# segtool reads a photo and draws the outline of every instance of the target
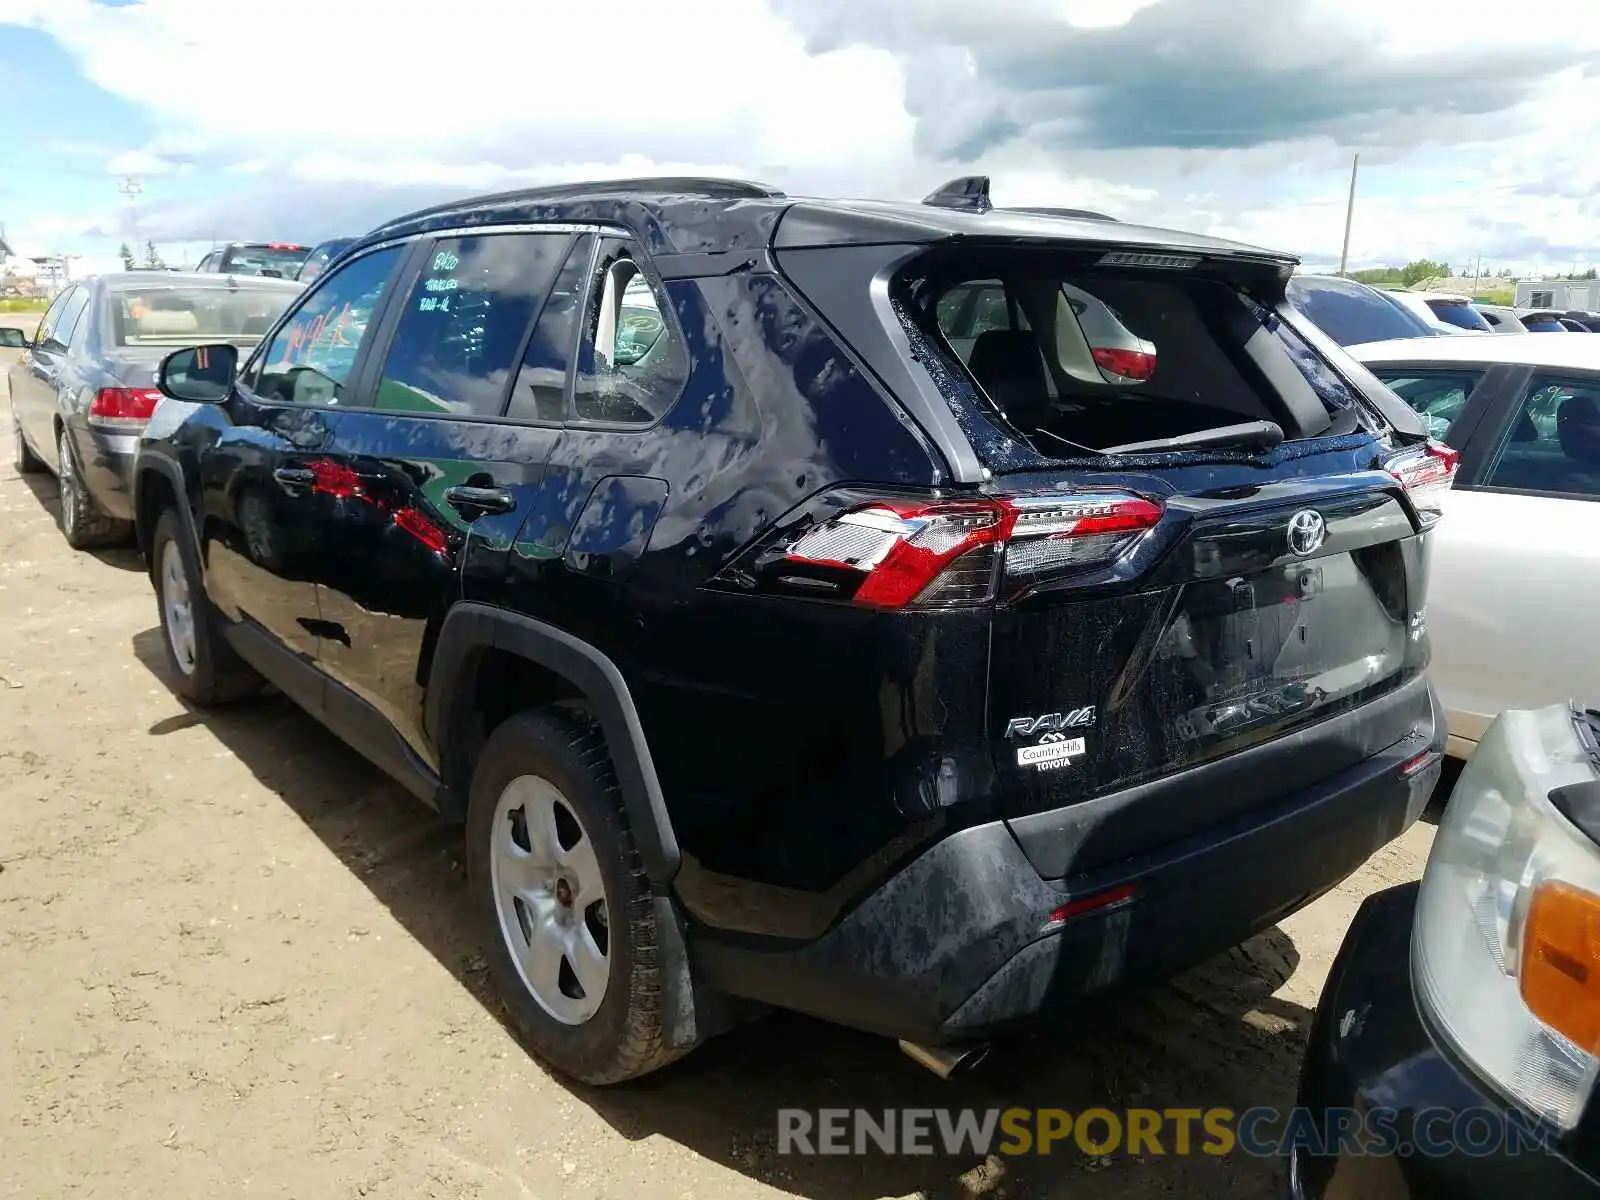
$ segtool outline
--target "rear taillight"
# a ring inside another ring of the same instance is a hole
[[[1431,440],[1424,445],[1407,451],[1389,460],[1387,470],[1403,484],[1425,524],[1430,525],[1442,515],[1443,496],[1452,487],[1461,457],[1459,452],[1442,443]]]
[[[162,397],[160,392],[154,389],[122,388],[100,388],[91,404],[88,415],[90,421],[105,424],[143,424],[148,421]]]
[[[1154,375],[1157,363],[1156,355],[1137,350],[1103,347],[1093,347],[1091,352],[1094,363],[1103,371],[1127,380],[1139,382],[1147,381]]]
[[[1021,585],[1044,572],[1101,567],[1115,560],[1162,517],[1160,504],[1123,492],[1086,492],[1067,495],[990,498],[972,501],[870,501],[818,522],[783,545],[767,546],[745,570],[733,572],[744,582],[769,590],[846,599],[857,605],[879,609],[960,607],[993,600],[1002,578]]]

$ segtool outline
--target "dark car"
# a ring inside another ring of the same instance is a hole
[[[356,241],[356,238],[344,237],[322,242],[314,248],[293,277],[299,282],[308,283],[324,273],[328,266]]]
[[[1437,775],[1445,732],[1426,674],[1425,547],[1455,456],[1426,440],[1416,415],[1283,302],[1290,258],[1182,232],[989,208],[986,180],[968,181],[921,204],[794,199],[756,184],[672,178],[575,185],[446,204],[379,227],[320,277],[235,376],[228,346],[176,354],[162,367],[167,394],[137,462],[138,533],[154,576],[174,687],[196,705],[247,695],[267,678],[464,829],[473,905],[505,1004],[529,1045],[563,1072],[597,1084],[651,1071],[743,1014],[776,1004],[900,1039],[947,1066],[997,1032],[1057,1012],[1079,997],[1154,980],[1239,942],[1331,887],[1416,818]]]
[[[196,268],[196,272],[277,277],[293,280],[312,251],[310,247],[289,243],[260,243],[234,242],[205,254]]]
[[[8,374],[15,440],[14,463],[18,472],[54,471],[60,483],[62,529],[70,545],[80,548],[128,539],[133,516],[131,478],[137,440],[161,396],[155,387],[156,366],[175,347],[226,340],[237,347],[251,347],[271,328],[300,288],[284,281],[137,271],[87,278],[63,291],[44,314],[35,336]]]
[[[1419,316],[1381,290],[1343,277],[1296,274],[1288,281],[1287,296],[1291,305],[1342,347],[1401,338],[1440,336],[1440,331],[1431,327]]]
[[[1569,311],[1562,315],[1564,320],[1574,322],[1590,332],[1600,332],[1600,314],[1584,311]]]
[[[1304,1113],[1291,1144],[1290,1191],[1295,1200],[1428,1200],[1600,1197],[1600,1103],[1593,1094],[1600,1071],[1600,714],[1559,704],[1539,711],[1508,710],[1491,725],[1451,793],[1422,881],[1371,895],[1358,912],[1332,970],[1312,1025],[1299,1094]]]

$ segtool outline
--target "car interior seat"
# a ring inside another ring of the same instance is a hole
[[[1026,433],[1047,426],[1054,416],[1043,359],[1033,333],[1026,330],[988,330],[979,335],[973,345],[968,367],[974,379],[1014,425]]]

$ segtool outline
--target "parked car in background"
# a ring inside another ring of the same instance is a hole
[[[1524,310],[1519,316],[1527,332],[1543,333],[1552,332],[1568,332],[1568,327],[1563,321],[1563,313],[1552,310]]]
[[[1560,319],[1561,324],[1568,332],[1583,333],[1588,333],[1592,332],[1588,325],[1567,315],[1563,315]]]
[[[1516,310],[1510,307],[1475,302],[1474,306],[1495,333],[1525,333],[1529,331],[1520,318]]]
[[[921,204],[792,199],[754,183],[670,178],[570,185],[444,205],[379,227],[332,264],[234,374],[232,346],[182,350],[163,363],[164,403],[139,448],[136,508],[175,688],[195,705],[247,695],[266,678],[464,828],[472,911],[513,1026],[548,1063],[588,1083],[612,1083],[659,1068],[751,1006],[784,1006],[900,1039],[942,1071],[1003,1030],[1093,993],[1149,982],[1237,943],[1332,887],[1419,816],[1441,770],[1444,729],[1425,671],[1426,536],[1454,457],[1427,442],[1416,415],[1282,302],[1289,257],[1199,235],[991,208],[986,179],[959,180]]]
[[[1450,316],[1443,315],[1431,297],[1408,291],[1383,289],[1386,296],[1415,314],[1439,334],[1454,335],[1465,333],[1492,333],[1492,328],[1475,313],[1464,299],[1460,299],[1458,304],[1450,306]],[[1473,321],[1471,325],[1465,324],[1469,320]]]
[[[74,549],[110,543],[129,537],[133,517],[131,479],[137,440],[161,396],[155,386],[156,366],[174,347],[225,341],[236,347],[253,347],[301,289],[292,282],[244,277],[136,271],[91,277],[71,285],[51,304],[19,361],[8,372],[14,433],[14,465],[20,473],[51,470],[59,480],[62,530]]]
[[[297,281],[303,284],[312,281],[324,272],[332,261],[358,239],[349,237],[327,240],[317,245],[310,253],[294,276]]]
[[[1589,332],[1600,332],[1600,314],[1584,311],[1569,311],[1562,315],[1565,320],[1574,322],[1582,326]]]
[[[1462,456],[1454,487],[1442,500],[1446,518],[1434,533],[1428,623],[1436,652],[1433,673],[1448,713],[1453,755],[1468,756],[1493,716],[1504,708],[1539,707],[1555,697],[1588,695],[1600,684],[1600,643],[1592,636],[1594,597],[1600,594],[1600,338],[1520,337],[1402,341],[1358,347],[1354,355],[1420,414],[1432,435]]]
[[[1444,1200],[1463,1198],[1600,1198],[1600,975],[1595,930],[1600,927],[1600,713],[1560,703],[1500,714],[1460,778],[1437,831],[1422,880],[1375,893],[1359,909],[1319,999],[1309,1036],[1297,1101],[1311,1117],[1297,1128],[1327,1133],[1292,1143],[1288,1193],[1296,1200]],[[1340,1121],[1349,1115],[1369,1122],[1364,1130]]]
[[[1477,310],[1468,298],[1456,295],[1412,292],[1403,294],[1419,297],[1436,318],[1445,323],[1470,332],[1482,333],[1493,332],[1493,327]]]
[[[287,243],[253,243],[235,242],[209,252],[196,267],[196,272],[279,277],[292,280],[311,251],[310,247]]]
[[[1342,347],[1401,338],[1439,336],[1443,331],[1440,322],[1420,315],[1394,299],[1392,294],[1343,277],[1298,274],[1289,279],[1287,297],[1291,305]]]

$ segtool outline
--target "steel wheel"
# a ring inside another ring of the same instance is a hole
[[[163,547],[160,561],[162,617],[174,659],[185,675],[192,675],[195,669],[196,657],[196,633],[190,590],[179,547],[175,540],[168,540]]]
[[[540,1007],[561,1024],[580,1025],[591,1019],[602,1003],[610,977],[610,939],[605,888],[594,848],[575,812],[555,785],[540,776],[522,775],[512,779],[500,794],[490,831],[490,867],[500,931],[521,980]]]

